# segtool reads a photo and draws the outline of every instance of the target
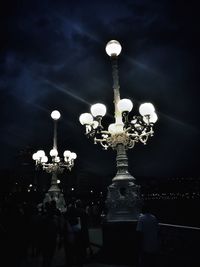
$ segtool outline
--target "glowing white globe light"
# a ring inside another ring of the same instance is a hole
[[[121,99],[118,103],[117,105],[120,112],[127,112],[125,111],[130,112],[132,110],[133,106],[133,104],[131,100],[129,99]]]
[[[41,159],[42,164],[43,163],[47,163],[48,161],[48,157],[47,156],[43,156]]]
[[[80,115],[79,120],[82,125],[91,125],[93,122],[93,118],[91,114],[89,113],[84,113]]]
[[[45,152],[42,150],[38,150],[37,153],[38,159],[44,157],[45,156]]]
[[[71,154],[71,158],[74,159],[78,158],[77,157],[77,154],[73,152]]]
[[[36,153],[35,152],[32,156],[33,161],[34,160],[38,160],[39,158],[38,159],[38,154]]]
[[[150,115],[155,112],[155,110],[154,106],[150,103],[144,103],[140,105],[139,109],[139,113],[143,116]]]
[[[155,123],[158,119],[158,117],[156,113],[154,112],[150,115],[149,119],[145,116],[144,115],[143,120],[145,123],[149,123],[147,122],[151,123]]]
[[[120,43],[119,42],[115,40],[112,40],[108,42],[106,46],[106,53],[110,56],[118,56],[121,52],[122,48]]]
[[[58,162],[56,163],[60,162],[60,157],[56,156],[55,158],[55,162]]]
[[[61,117],[61,115],[59,111],[55,110],[51,113],[51,115],[52,119],[57,120]]]
[[[158,117],[156,113],[155,112],[151,114],[150,117],[150,121],[151,123],[155,123],[158,119]]]
[[[123,132],[123,124],[119,123],[113,123],[109,125],[108,130],[111,134],[114,134]]]
[[[57,183],[58,184],[60,184],[60,180],[58,178]]]
[[[103,117],[106,113],[106,106],[104,104],[98,103],[93,105],[92,105],[90,110],[91,110],[92,115],[95,117],[99,116]]]
[[[57,149],[51,149],[50,152],[50,156],[53,157],[54,157],[58,156],[58,152]]]
[[[93,125],[92,125],[95,130],[98,126],[100,124],[95,120],[93,121]]]
[[[72,155],[71,151],[67,150],[65,152],[64,150],[64,154],[63,152],[64,157],[71,157],[71,153]]]
[[[111,134],[115,132],[115,123],[113,123],[109,125],[108,130]]]

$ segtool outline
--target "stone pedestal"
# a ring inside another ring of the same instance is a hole
[[[108,193],[106,201],[106,206],[108,210],[107,217],[106,216],[107,221],[128,221],[137,220],[140,212],[141,204],[140,193],[139,191],[140,187],[133,182],[135,180],[131,180],[125,179],[127,180],[118,180],[113,182],[108,188]]]

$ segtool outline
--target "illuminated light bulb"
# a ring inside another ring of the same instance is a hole
[[[150,115],[155,112],[155,108],[154,108],[153,104],[149,103],[144,103],[140,105],[139,109],[139,113],[143,116]]]
[[[103,117],[106,113],[106,106],[104,104],[98,103],[91,106],[91,114],[95,117],[99,116]]]
[[[143,116],[143,120],[145,123],[149,123],[147,122],[151,123],[155,123],[158,119],[158,117],[156,113],[154,111],[149,117],[149,119],[147,116]]]
[[[51,113],[51,115],[52,119],[57,120],[61,117],[61,115],[59,111],[55,110]]]
[[[41,158],[45,156],[45,152],[42,150],[38,150],[37,153],[38,158]]]
[[[64,150],[64,154],[63,152],[64,157],[71,157],[71,153],[72,155],[71,151],[67,150],[65,152]]]
[[[43,156],[41,159],[42,164],[43,163],[47,163],[48,161],[48,157],[47,156]]]
[[[93,118],[91,114],[89,113],[84,113],[80,115],[79,120],[82,125],[91,125],[93,122]]]
[[[117,105],[120,112],[130,112],[132,110],[133,106],[133,104],[131,100],[129,99],[121,99],[118,103]]]
[[[59,154],[58,153],[57,149],[51,149],[50,151],[50,155],[51,157],[55,157]]]
[[[108,42],[105,49],[107,54],[110,56],[118,56],[121,52],[122,48],[120,43],[116,40],[112,40]]]
[[[71,158],[74,159],[78,158],[77,157],[77,154],[73,152],[71,154]]]

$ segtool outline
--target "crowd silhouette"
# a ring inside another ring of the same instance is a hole
[[[94,202],[83,202],[79,199],[72,198],[68,200],[65,212],[61,212],[57,207],[57,203],[53,200],[49,202],[41,203],[30,201],[25,202],[22,198],[10,197],[8,196],[0,200],[0,241],[1,261],[4,267],[55,267],[55,258],[57,261],[58,255],[62,255],[59,267],[81,267],[85,264],[99,259],[108,262],[104,257],[104,247],[100,249],[99,255],[95,254],[89,238],[89,228],[101,228],[102,219],[105,220],[106,212],[103,208],[104,206]],[[180,260],[180,257],[173,253],[172,249],[181,253],[186,243],[182,247],[179,241],[180,248],[176,249],[168,238],[165,233],[161,236],[160,231],[160,226],[158,220],[151,209],[151,205],[144,203],[142,213],[137,220],[136,233],[136,239],[129,233],[131,245],[132,246],[135,241],[137,254],[132,256],[137,260],[127,258],[127,262],[134,262],[135,266],[140,267],[161,266],[159,263],[165,264]],[[196,254],[188,250],[186,259],[191,260]],[[120,247],[125,250],[126,244],[115,243],[113,247]],[[160,255],[160,245],[167,245],[166,252],[164,250]],[[166,262],[162,262],[161,255],[167,255]],[[112,250],[112,246],[108,248],[109,254]],[[165,224],[164,232],[168,229]],[[173,227],[175,233],[179,231]],[[111,234],[118,235],[117,231]],[[117,258],[118,255],[113,255]]]
[[[47,202],[43,205],[35,205],[25,202],[19,203],[12,199],[7,199],[1,202],[0,211],[0,243],[2,256],[1,257],[3,262],[5,262],[4,266],[14,267],[29,266],[25,264],[32,259],[37,258],[41,258],[39,266],[44,267],[51,267],[56,250],[63,249],[65,253],[65,261],[62,266],[74,266],[81,267],[86,260],[88,248],[90,248],[88,224],[89,220],[89,214],[85,211],[87,210],[82,204],[81,200],[72,199],[67,207],[66,212],[60,212],[56,205],[56,201]]]

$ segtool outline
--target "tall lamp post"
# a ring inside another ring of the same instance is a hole
[[[108,192],[106,202],[108,210],[107,219],[108,221],[127,220],[137,219],[140,208],[139,186],[135,184],[135,178],[128,172],[128,165],[127,150],[133,148],[136,143],[140,142],[145,145],[149,137],[153,136],[153,126],[157,119],[154,106],[150,103],[145,103],[140,105],[139,110],[140,116],[135,115],[131,117],[130,113],[133,107],[132,101],[128,99],[120,99],[120,89],[118,73],[118,65],[117,60],[122,48],[119,42],[115,40],[112,40],[106,44],[106,53],[111,57],[114,96],[114,106],[115,110],[114,119],[114,123],[110,124],[107,130],[105,130],[102,124],[102,119],[106,112],[106,106],[100,103],[95,104],[91,106],[90,113],[84,113],[80,115],[79,120],[81,124],[85,126],[86,130],[86,136],[93,139],[95,144],[100,143],[104,150],[110,147],[115,150],[117,155],[116,158],[117,171],[116,176],[112,179],[112,183],[108,188]]]
[[[51,185],[47,193],[46,193],[43,203],[48,202],[52,200],[56,200],[57,208],[61,210],[61,211],[65,211],[66,207],[64,197],[58,185],[58,174],[63,173],[64,169],[68,169],[71,170],[74,165],[74,161],[77,157],[76,153],[72,152],[68,150],[65,150],[63,154],[64,158],[60,158],[58,155],[57,144],[57,122],[61,116],[59,111],[55,110],[51,113],[51,118],[53,119],[54,123],[54,128],[53,147],[50,151],[51,160],[52,161],[48,162],[48,158],[43,150],[39,150],[35,153],[34,153],[32,157],[34,161],[35,159],[36,168],[37,170],[39,166],[40,167],[48,173],[52,173],[51,180]]]

